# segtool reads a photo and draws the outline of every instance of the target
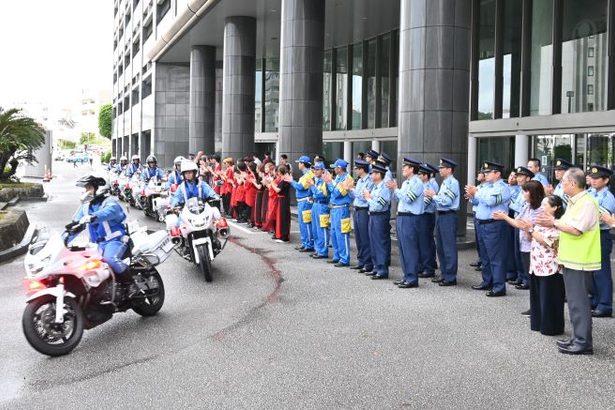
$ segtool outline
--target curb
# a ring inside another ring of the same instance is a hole
[[[0,263],[6,262],[18,256],[25,254],[32,240],[38,232],[38,228],[31,224],[25,234],[20,243],[10,248],[0,252]]]

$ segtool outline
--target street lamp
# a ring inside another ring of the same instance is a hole
[[[568,99],[568,113],[570,113],[571,109],[571,100],[574,96],[574,91],[568,91],[566,92],[566,96]]]

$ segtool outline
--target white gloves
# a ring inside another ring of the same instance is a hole
[[[79,224],[87,224],[91,222],[93,218],[92,219],[92,215],[85,215],[80,219]]]

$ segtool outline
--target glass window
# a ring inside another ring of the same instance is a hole
[[[398,84],[399,70],[394,68],[393,72],[393,76],[391,79],[390,91],[393,96],[391,103],[393,106],[391,111],[392,117],[389,122],[389,126],[392,127],[397,126],[398,98],[398,92],[397,94]],[[391,61],[394,67],[397,67],[399,59],[399,46],[400,42],[399,37],[399,32],[397,29],[394,33],[394,40],[395,47],[391,47]]]
[[[478,31],[479,43],[479,54],[478,69],[479,73],[478,120],[494,118],[494,107],[495,63],[494,49],[495,41],[495,0],[480,0],[480,14]]]
[[[331,91],[332,69],[332,51],[327,49],[324,53],[323,78],[323,130],[331,130]]]
[[[337,49],[336,66],[336,116],[335,129],[346,130],[347,122],[347,92],[348,70],[348,53],[347,48]]]
[[[156,7],[157,7],[156,14],[157,12],[157,23],[161,23],[160,22],[164,17],[171,7],[171,1],[169,0],[161,0],[163,1],[159,1]]]
[[[477,158],[476,169],[480,169],[482,163],[486,160],[494,161],[503,165],[504,167],[504,175],[508,175],[509,170],[513,169],[516,164],[514,164],[514,137],[489,137],[485,138],[477,138]]]
[[[352,160],[354,161],[359,153],[364,153],[364,154],[371,149],[372,145],[371,141],[355,141],[357,142],[352,142]]]
[[[589,47],[588,50],[588,57],[594,57],[594,49],[593,47]]]
[[[352,57],[352,114],[351,129],[362,129],[362,84],[364,68],[363,67],[363,47],[361,43],[352,45],[353,56]]]
[[[580,0],[563,0],[562,50],[562,110],[567,106],[569,112],[581,112],[590,111],[589,106],[596,110],[606,110],[607,50],[607,24],[606,20],[608,0],[597,0],[589,2]],[[594,93],[589,95],[589,85],[593,86]],[[593,57],[589,57],[589,48],[593,48]],[[573,91],[572,96],[568,91]]]
[[[264,105],[265,113],[265,132],[274,132],[278,131],[279,92],[279,59],[275,58],[270,58],[265,61],[265,107]]]
[[[380,141],[380,153],[386,153],[391,157],[392,161],[390,168],[394,178],[396,176],[397,168],[398,146],[397,140],[390,141]]]
[[[519,117],[519,109],[521,61],[521,8],[522,2],[515,0],[505,0],[503,36],[503,87],[502,118]]]
[[[255,88],[255,132],[262,132],[262,90],[263,92],[262,85],[263,76],[262,67],[262,60],[257,58],[256,63]]]
[[[152,82],[151,75],[149,76],[143,80],[142,85],[142,91],[141,91],[143,99],[150,95],[152,91]]]
[[[367,48],[368,48],[367,55],[367,68],[366,72],[367,78],[367,91],[366,89],[367,97],[367,128],[375,128],[376,122],[376,98],[377,94],[376,85],[376,66],[377,62],[376,45],[376,39],[368,41]]]
[[[552,72],[552,55],[553,51],[552,42],[552,25],[553,5],[552,1],[534,1],[532,9],[532,29],[531,52],[531,80],[530,115],[546,115],[551,114]]]
[[[325,158],[327,167],[330,164],[335,162],[335,160],[339,158],[343,158],[344,151],[343,146],[343,142],[323,142],[323,154]]]
[[[558,157],[572,162],[573,156],[573,151],[572,147],[573,139],[573,135],[569,134],[565,134],[563,135],[541,135],[533,137],[534,145],[534,157],[538,158],[541,162],[541,170],[551,183],[555,183],[553,165]]]
[[[592,164],[602,165],[607,167],[611,167],[614,161],[613,154],[613,138],[615,134],[588,134],[587,143],[588,147],[587,154],[588,158],[587,159],[586,167],[588,167]]]
[[[587,94],[589,95],[593,95],[594,93],[594,88],[592,84],[588,84],[587,89]]]
[[[380,127],[389,127],[389,100],[390,96],[389,71],[390,67],[389,62],[391,55],[391,43],[390,34],[387,34],[381,37],[381,53],[380,64],[381,68],[380,72],[381,78],[381,120]]]

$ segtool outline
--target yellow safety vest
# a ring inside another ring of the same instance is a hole
[[[559,262],[567,268],[576,270],[587,271],[593,271],[600,270],[601,266],[601,248],[599,218],[598,218],[594,227],[578,236],[577,236],[560,231],[558,256]],[[571,219],[575,219],[582,210],[585,203],[589,202],[595,207],[597,215],[599,215],[599,208],[595,199],[586,193],[575,201],[569,200],[564,216],[560,219],[565,223]]]

